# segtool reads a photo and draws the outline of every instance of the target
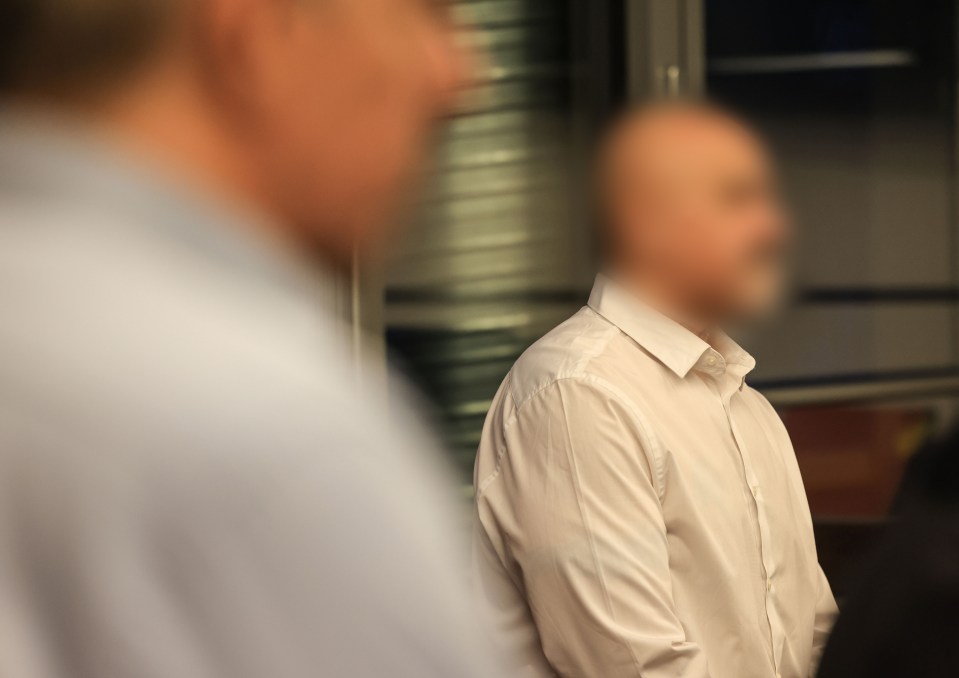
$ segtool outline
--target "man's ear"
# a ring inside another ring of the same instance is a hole
[[[293,0],[203,0],[197,13],[197,25],[194,33],[207,86],[225,103],[239,112],[258,117],[282,85],[285,73],[284,57],[293,19]]]

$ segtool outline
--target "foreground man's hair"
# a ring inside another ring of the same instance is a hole
[[[89,93],[106,86],[131,73],[146,60],[157,47],[170,24],[180,0],[5,0],[0,6],[0,95],[23,95],[50,98],[67,98]]]

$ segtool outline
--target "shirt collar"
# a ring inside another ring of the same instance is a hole
[[[590,308],[616,326],[679,377],[684,378],[694,369],[718,377],[729,371],[743,378],[756,367],[755,359],[724,333],[716,332],[713,337],[713,346],[678,323],[656,311],[628,292],[608,277],[602,274],[597,277],[589,303]]]

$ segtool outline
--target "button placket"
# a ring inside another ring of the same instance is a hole
[[[761,487],[750,462],[749,455],[732,415],[732,400],[734,393],[728,393],[723,398],[723,405],[734,442],[739,453],[750,497],[753,503],[757,522],[762,572],[765,588],[765,606],[775,666],[778,672],[779,667],[780,653],[784,637],[778,613],[776,611],[773,597],[775,593],[774,576],[774,569],[768,558],[769,529],[762,499]]]

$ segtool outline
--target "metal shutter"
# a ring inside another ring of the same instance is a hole
[[[387,337],[393,354],[432,399],[457,465],[469,473],[489,402],[515,359],[533,341],[583,304],[582,289],[588,289],[591,266],[590,236],[577,215],[578,192],[571,174],[576,153],[570,6],[564,0],[475,0],[454,5],[458,18],[472,29],[469,39],[485,52],[483,78],[467,95],[446,133],[430,189],[414,232],[393,258],[386,288]]]

